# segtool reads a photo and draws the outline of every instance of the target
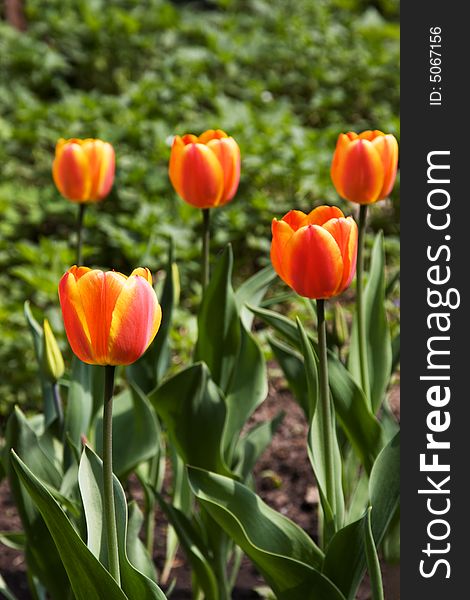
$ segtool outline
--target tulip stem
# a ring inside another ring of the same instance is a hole
[[[64,417],[61,398],[59,389],[59,385],[56,381],[52,383],[53,398],[54,406],[56,412],[59,431],[61,435],[63,434],[64,422]]]
[[[103,416],[103,489],[104,511],[108,556],[108,569],[111,575],[120,586],[120,573],[115,510],[113,481],[112,458],[112,405],[113,399],[115,367],[109,365],[105,367],[105,382]]]
[[[327,352],[326,324],[325,313],[325,299],[317,299],[318,339],[319,369],[319,398],[321,405],[321,409],[317,412],[322,421],[319,425],[323,435],[323,442],[325,462],[326,488],[326,493],[327,499],[334,513],[336,502],[333,451],[333,429],[330,400],[329,379],[328,371]]]
[[[210,232],[210,210],[210,208],[202,209],[203,218],[202,257],[201,271],[202,275],[202,282],[203,290],[205,290],[208,285],[210,276],[209,261]]]
[[[362,389],[365,395],[369,407],[371,406],[370,395],[370,388],[366,339],[366,331],[363,280],[364,270],[364,251],[367,213],[368,205],[361,205],[359,215],[358,247],[357,256],[357,301],[356,305],[357,309],[358,336],[359,346],[359,356],[361,383]]]
[[[85,211],[86,207],[86,203],[79,203],[79,210],[77,224],[77,238],[76,259],[76,263],[79,267],[82,263],[82,237],[84,218]]]

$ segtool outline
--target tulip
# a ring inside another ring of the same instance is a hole
[[[53,179],[60,193],[66,198],[77,203],[91,203],[103,200],[109,193],[113,184],[115,167],[115,156],[113,147],[108,143],[98,139],[88,139],[82,140],[73,138],[68,140],[61,139],[57,142],[53,164]]]
[[[234,139],[221,130],[208,130],[198,137],[192,134],[187,134],[182,137],[175,136],[172,146],[169,167],[169,177],[174,188],[180,197],[186,202],[198,208],[205,209],[221,206],[231,201],[237,191],[240,175],[240,150]]]
[[[297,210],[291,210],[281,220],[273,219],[272,228],[271,260],[275,270],[284,281],[300,295],[314,299],[325,299],[339,294],[349,286],[355,273],[357,244],[357,225],[351,217],[346,218],[338,207],[319,206],[307,214]]]
[[[374,203],[387,197],[392,190],[396,177],[398,157],[398,145],[394,136],[377,131],[365,131],[359,134],[352,132],[339,135],[331,167],[331,178],[338,193],[341,197],[353,202],[365,205]]]
[[[136,268],[128,278],[120,273],[112,271],[108,272],[81,267],[73,266],[63,276],[59,284],[59,295],[67,337],[74,353],[85,363],[100,365],[128,365],[136,361],[146,350],[155,337],[161,322],[161,310],[152,283],[152,278],[148,269]]]

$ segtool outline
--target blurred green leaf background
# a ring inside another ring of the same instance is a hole
[[[117,166],[115,189],[103,203],[91,207],[86,214],[85,264],[129,272],[141,263],[156,271],[164,266],[168,236],[174,236],[177,263],[181,265],[182,301],[173,335],[177,348],[189,348],[194,323],[188,315],[199,293],[199,253],[200,213],[177,198],[168,180],[167,167],[172,135],[221,127],[238,141],[242,155],[242,176],[238,194],[229,205],[213,212],[215,251],[231,240],[235,248],[235,275],[241,279],[269,262],[270,221],[293,208],[309,211],[316,203],[336,203],[350,215],[356,207],[341,203],[330,181],[329,167],[338,132],[373,128],[399,135],[399,0],[210,0],[196,2],[160,0],[24,0],[27,30],[21,33],[0,19],[0,412],[5,415],[16,401],[33,407],[39,396],[32,345],[23,315],[23,300],[31,299],[37,317],[47,314],[56,332],[62,330],[57,297],[57,280],[74,261],[73,245],[77,206],[61,198],[50,179],[55,142],[61,137],[100,137],[115,145]],[[386,247],[393,263],[398,261],[399,185],[392,199],[373,207],[372,225],[386,232]]]

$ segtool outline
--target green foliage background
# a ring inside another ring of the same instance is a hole
[[[100,137],[114,144],[117,156],[116,184],[110,198],[88,210],[85,256],[87,264],[128,272],[141,263],[155,271],[164,265],[168,235],[175,238],[177,260],[182,266],[182,312],[175,336],[182,347],[192,335],[184,318],[199,290],[198,271],[200,214],[176,198],[166,175],[171,135],[220,127],[236,138],[242,150],[242,181],[234,202],[214,212],[214,250],[230,239],[235,246],[236,272],[242,277],[268,262],[271,219],[294,207],[309,211],[316,203],[341,203],[329,179],[329,164],[339,131],[377,128],[399,135],[399,37],[398,0],[218,0],[199,2],[153,0],[25,0],[28,29],[22,34],[0,20],[0,414],[9,412],[13,402],[34,402],[38,395],[32,348],[22,311],[23,300],[30,298],[38,316],[46,312],[56,331],[61,329],[56,290],[59,277],[74,262],[73,239],[77,207],[61,198],[51,181],[51,164],[56,140],[60,137]],[[393,201],[374,207],[372,218],[375,226],[385,228],[392,257],[396,261],[399,208],[397,187]]]

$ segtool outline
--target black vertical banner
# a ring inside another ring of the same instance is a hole
[[[470,276],[469,180],[470,176],[470,150],[467,142],[469,115],[467,62],[470,55],[468,44],[470,36],[463,3],[429,0],[423,3],[401,2],[401,100],[401,253],[402,275],[401,300],[402,328],[401,385],[402,459],[402,523],[401,600],[470,599],[467,580],[470,574],[468,542],[470,531],[470,397],[468,381],[470,377],[470,304],[467,282]]]

